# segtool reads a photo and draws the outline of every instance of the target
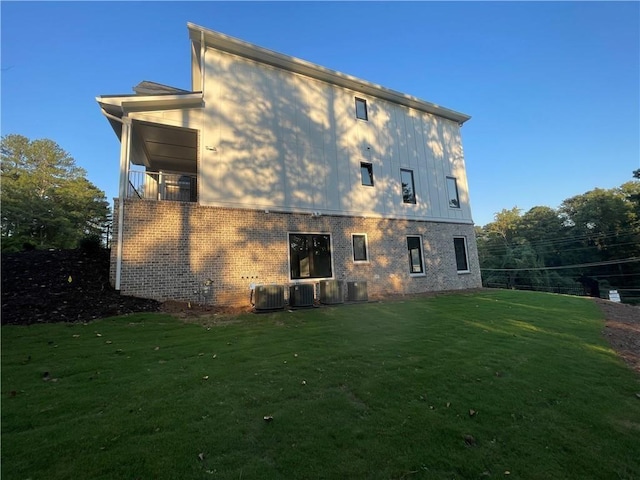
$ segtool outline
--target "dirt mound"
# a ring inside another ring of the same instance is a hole
[[[101,249],[90,251],[77,249],[75,250],[29,251],[7,254],[3,253],[1,261],[2,289],[2,301],[1,324],[26,324],[60,322],[84,322],[99,318],[137,312],[159,311],[161,304],[157,301],[121,295],[109,285],[109,250]]]

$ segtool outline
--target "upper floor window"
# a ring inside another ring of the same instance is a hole
[[[456,261],[457,271],[459,273],[469,272],[466,239],[465,237],[454,237],[454,245]]]
[[[367,238],[366,234],[352,234],[353,260],[356,263],[369,261],[368,254],[367,242]]]
[[[362,99],[356,97],[355,100],[356,114],[356,118],[364,120],[368,120],[367,107],[366,100]]]
[[[401,181],[403,201],[404,203],[408,203],[415,204],[416,202],[415,190],[413,172],[412,170],[405,169],[401,169]]]
[[[363,162],[362,161],[360,165],[361,171],[361,179],[362,185],[369,186],[373,186],[374,184],[372,164]]]
[[[447,183],[448,199],[449,207],[454,208],[460,208],[459,195],[458,196],[457,182],[456,178],[452,177],[447,177]]]

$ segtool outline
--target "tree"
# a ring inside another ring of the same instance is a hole
[[[104,193],[85,178],[85,170],[75,165],[75,160],[51,139],[30,140],[22,135],[11,134],[1,138],[1,170],[2,187],[0,191],[0,200],[2,205],[0,234],[2,238],[3,250],[21,248],[24,243],[40,247],[75,248],[82,239],[88,236],[102,236],[109,222],[110,212]]]

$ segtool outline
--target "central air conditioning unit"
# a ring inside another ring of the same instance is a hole
[[[284,285],[273,285],[256,285],[254,291],[254,308],[257,310],[269,310],[284,309]]]
[[[337,280],[326,280],[324,281],[320,281],[320,303],[327,304],[335,304],[344,303],[343,291],[343,281]]]
[[[313,284],[298,284],[294,285],[289,285],[289,305],[295,307],[309,307],[313,306],[314,302],[314,292],[315,288]]]
[[[364,302],[368,301],[367,285],[367,281],[355,281],[351,282],[347,282],[347,300],[351,302]]]

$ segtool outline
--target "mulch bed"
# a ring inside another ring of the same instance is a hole
[[[110,286],[109,279],[109,251],[105,249],[88,251],[79,250],[36,250],[7,254],[3,253],[1,262],[2,274],[2,301],[1,324],[27,324],[61,322],[85,322],[100,318],[136,312],[158,311],[162,305],[158,301],[121,295]]]
[[[95,319],[138,312],[163,311],[184,319],[222,314],[231,315],[250,312],[251,307],[227,308],[168,301],[163,303],[153,300],[121,295],[110,286],[109,279],[109,251],[104,249],[92,251],[78,250],[38,250],[7,254],[3,253],[1,261],[2,291],[1,324],[30,324],[60,322],[87,322]],[[640,373],[640,306],[633,306],[595,298],[606,319],[603,334],[613,348],[630,367]]]

